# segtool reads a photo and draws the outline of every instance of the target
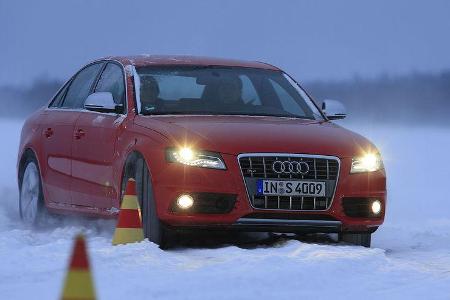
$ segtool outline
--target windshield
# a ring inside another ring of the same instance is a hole
[[[143,67],[137,69],[139,80],[136,84],[139,99],[138,108],[140,113],[146,115],[177,114],[189,114],[270,116],[313,119],[322,119],[321,114],[303,90],[298,87],[287,75],[280,71],[260,69],[228,67],[183,67],[178,66],[165,68]]]

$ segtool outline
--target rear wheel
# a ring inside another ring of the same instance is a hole
[[[136,191],[141,209],[143,230],[144,232],[144,236],[156,244],[160,246],[161,249],[167,249],[174,245],[175,238],[174,237],[175,233],[164,225],[157,216],[156,205],[153,195],[153,190],[151,180],[151,176],[145,161],[141,158],[137,158],[133,168],[129,168],[129,172],[135,176],[125,176],[125,186],[127,180],[134,177],[136,181]]]
[[[341,233],[340,236],[340,241],[346,242],[351,244],[365,247],[370,248],[371,244],[371,233]]]
[[[33,156],[29,155],[26,159],[24,165],[21,176],[19,202],[19,211],[21,219],[27,224],[34,225],[39,221],[45,211],[45,206],[43,197],[41,179],[38,165],[36,160]]]

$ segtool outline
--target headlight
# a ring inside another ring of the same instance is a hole
[[[212,152],[204,151],[197,151],[192,149],[188,147],[178,148],[179,149],[173,148],[167,149],[166,156],[168,161],[180,163],[186,165],[206,168],[221,169],[225,171],[226,167],[220,154]]]
[[[355,173],[372,172],[377,171],[383,168],[383,163],[380,154],[368,153],[358,157],[356,157],[352,159],[351,173]]]

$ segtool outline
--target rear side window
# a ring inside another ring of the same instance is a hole
[[[90,92],[90,90],[103,64],[98,63],[89,66],[80,71],[73,80],[66,94],[64,102],[62,106],[65,108],[82,108],[84,103]]]
[[[49,107],[60,107],[64,98],[64,96],[66,93],[67,89],[70,84],[71,83],[67,83],[58,93],[53,100]]]
[[[113,63],[109,63],[104,70],[98,82],[96,87],[95,92],[108,92],[112,93],[114,100],[116,104],[124,104],[125,96],[125,88],[123,72],[121,67]]]

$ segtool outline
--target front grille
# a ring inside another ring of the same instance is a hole
[[[308,211],[325,210],[330,207],[334,194],[339,172],[339,158],[324,156],[284,154],[257,154],[245,154],[239,156],[239,163],[246,186],[250,202],[253,207],[259,209],[284,210],[304,210]],[[270,196],[266,196],[258,195],[256,191],[256,183],[258,179],[305,180],[326,182],[326,192],[324,197]],[[302,162],[308,165],[309,172],[303,175],[299,173],[295,174],[291,173],[278,173],[273,170],[273,163],[278,160],[279,161]]]

